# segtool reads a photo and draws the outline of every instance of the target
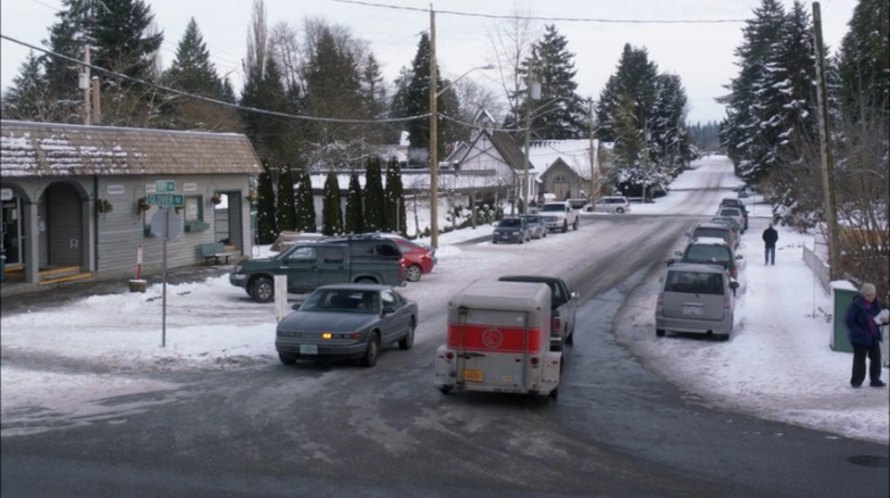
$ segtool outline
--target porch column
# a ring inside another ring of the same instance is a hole
[[[25,271],[25,282],[30,283],[39,283],[39,259],[38,242],[39,238],[38,221],[38,204],[30,201],[23,201],[23,223],[26,235],[24,243],[24,252],[23,257],[25,261],[24,269]]]
[[[95,254],[97,250],[95,233],[98,230],[97,223],[98,216],[94,216],[95,210],[95,202],[87,198],[81,203],[82,207],[82,236],[84,240],[81,241],[82,253],[81,268],[92,273],[96,273],[96,261]]]

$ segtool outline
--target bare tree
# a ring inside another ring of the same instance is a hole
[[[514,5],[512,18],[496,22],[487,33],[492,49],[493,58],[491,62],[497,67],[499,80],[508,104],[509,112],[515,116],[522,107],[525,84],[520,71],[522,62],[530,56],[533,44],[542,32],[540,26],[535,25],[531,19],[532,13],[531,9],[520,9],[518,5]]]

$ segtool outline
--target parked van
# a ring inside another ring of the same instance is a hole
[[[550,350],[551,290],[545,283],[515,282],[476,282],[451,298],[448,304],[448,326],[446,343],[436,350],[434,384],[445,394],[458,390],[534,394],[557,398],[562,352]]]
[[[655,319],[656,337],[662,337],[668,332],[707,334],[727,340],[732,332],[734,315],[734,291],[738,286],[738,282],[732,281],[727,271],[720,266],[701,264],[677,263],[668,268],[665,276],[661,280],[662,288],[656,303]]]

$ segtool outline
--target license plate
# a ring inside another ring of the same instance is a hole
[[[318,349],[317,345],[311,345],[301,344],[299,350],[300,354],[311,355],[318,355]]]
[[[484,372],[481,370],[472,370],[464,369],[461,376],[463,381],[479,382],[483,382],[484,376]]]
[[[688,305],[684,305],[681,312],[685,315],[692,315],[699,316],[703,315],[703,308],[700,306]]]

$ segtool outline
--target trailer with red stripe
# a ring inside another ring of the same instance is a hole
[[[437,349],[434,383],[444,394],[456,390],[518,393],[557,396],[562,352],[550,351],[551,295],[549,287],[544,283],[490,282],[475,282],[449,300],[447,337],[446,343]]]

